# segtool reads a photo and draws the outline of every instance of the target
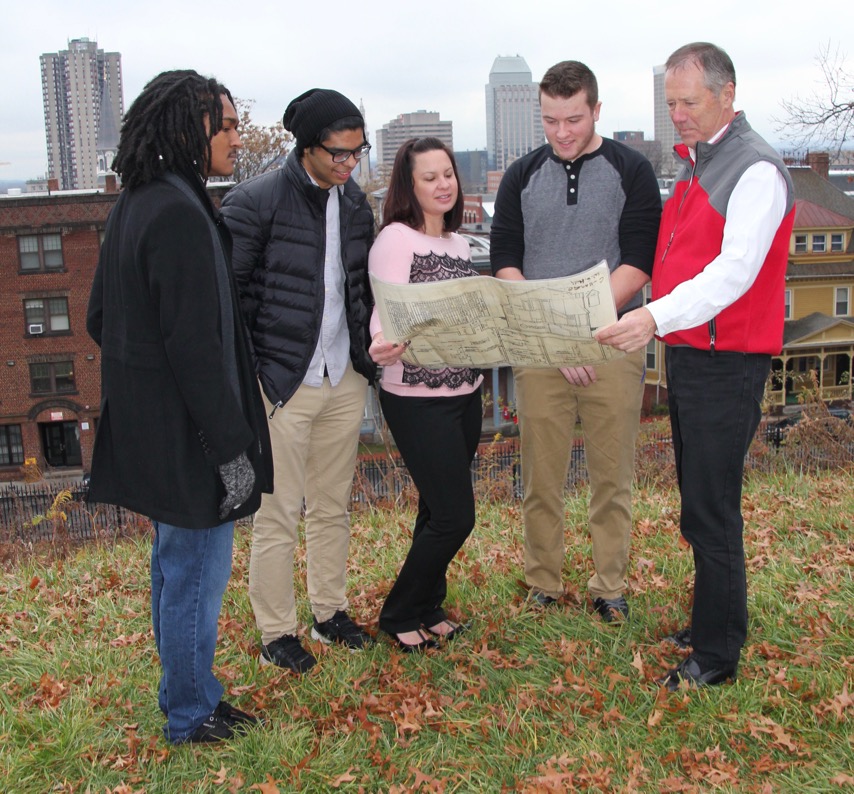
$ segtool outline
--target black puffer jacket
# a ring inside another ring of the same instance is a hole
[[[224,198],[222,212],[234,238],[233,267],[245,316],[250,329],[260,381],[269,400],[274,404],[287,402],[303,380],[319,339],[324,298],[325,210],[328,192],[312,184],[296,154],[290,155],[282,169],[257,176],[234,187]],[[368,327],[372,306],[367,270],[368,253],[373,239],[374,217],[364,194],[351,178],[340,191],[341,256],[346,278],[345,301],[350,340],[350,355],[354,368],[372,383],[377,371],[367,352],[370,341]]]

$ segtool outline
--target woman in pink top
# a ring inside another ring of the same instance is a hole
[[[370,355],[383,368],[380,383],[380,402],[387,423],[420,496],[411,548],[381,611],[378,625],[407,653],[438,647],[436,638],[450,640],[464,629],[448,619],[444,610],[447,567],[474,527],[475,505],[470,469],[480,436],[482,416],[480,371],[466,368],[425,369],[400,360],[407,346],[385,341],[376,308],[370,326],[372,337]],[[463,216],[463,201],[452,151],[438,138],[409,139],[397,153],[384,206],[384,224],[369,254],[369,272],[390,283],[418,283],[475,276],[468,243],[456,233]]]

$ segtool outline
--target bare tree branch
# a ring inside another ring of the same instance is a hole
[[[854,75],[847,67],[845,54],[838,47],[832,52],[830,42],[822,46],[816,59],[822,74],[822,79],[818,83],[820,87],[813,95],[805,98],[797,96],[789,100],[782,100],[781,105],[788,115],[783,119],[774,119],[776,130],[798,147],[825,146],[832,150],[831,154],[837,157],[854,134]]]
[[[251,111],[255,101],[235,98],[235,105],[240,115],[240,133],[243,146],[234,174],[234,180],[239,182],[275,167],[280,167],[292,143],[292,136],[284,130],[281,122],[268,126],[258,125],[251,120]]]

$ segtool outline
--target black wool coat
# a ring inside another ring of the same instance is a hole
[[[287,402],[302,382],[315,351],[320,332],[324,299],[324,269],[326,245],[326,204],[329,192],[313,184],[295,153],[290,154],[282,168],[239,183],[224,197],[222,213],[234,237],[233,267],[257,363],[258,375],[267,398],[274,404]],[[367,257],[373,239],[374,217],[365,195],[351,178],[339,191],[341,256],[345,282],[345,308],[350,340],[350,356],[354,369],[373,383],[377,369],[367,352],[370,342],[368,326],[373,305],[367,273]]]
[[[253,465],[257,481],[251,498],[227,516],[228,521],[254,513],[260,503],[260,492],[272,489],[272,461],[266,420],[230,267],[229,275],[239,398],[226,371],[213,242],[208,219],[215,221],[228,264],[231,252],[231,236],[197,175],[180,175],[202,201],[204,211],[174,186],[159,178],[121,194],[109,218],[89,302],[87,330],[101,348],[102,399],[93,457],[89,501],[118,504],[158,521],[187,528],[206,528],[222,524],[217,511],[225,492],[216,468],[245,452]]]

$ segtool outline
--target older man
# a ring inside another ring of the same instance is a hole
[[[696,573],[691,627],[675,635],[693,652],[659,681],[673,691],[683,682],[693,686],[713,686],[735,678],[747,630],[747,599],[741,495],[744,458],[760,420],[763,391],[773,355],[781,351],[784,314],[784,283],[794,206],[791,180],[780,157],[749,125],[743,112],[734,110],[736,74],[728,54],[715,45],[699,41],[674,51],[666,63],[665,88],[670,116],[683,141],[675,149],[684,162],[663,213],[652,281],[653,302],[628,314],[598,334],[599,340],[625,351],[639,350],[656,334],[666,343],[667,386],[678,480],[682,503],[680,529],[693,549]]]

